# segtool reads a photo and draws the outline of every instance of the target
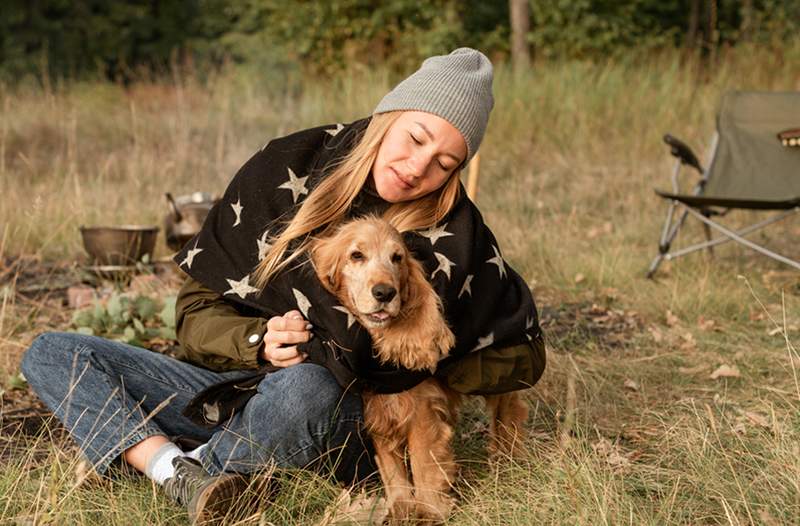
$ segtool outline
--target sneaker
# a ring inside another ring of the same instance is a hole
[[[175,501],[186,507],[192,524],[197,525],[214,523],[225,517],[238,497],[246,490],[248,484],[246,479],[240,475],[227,473],[216,475],[209,475],[197,460],[182,455],[171,460],[175,470],[174,476],[167,479],[164,484],[164,489],[167,495]]]

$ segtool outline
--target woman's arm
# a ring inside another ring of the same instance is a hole
[[[540,336],[527,343],[501,349],[489,348],[472,352],[467,354],[437,371],[436,375],[444,380],[450,388],[462,393],[475,395],[498,394],[531,387],[539,380],[545,368],[546,357],[544,339]]]
[[[215,371],[255,368],[266,363],[259,357],[263,337],[267,330],[268,319],[242,312],[215,292],[207,288],[189,276],[177,295],[176,307],[176,330],[178,341],[181,347],[178,358]]]

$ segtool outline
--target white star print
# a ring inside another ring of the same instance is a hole
[[[481,349],[487,347],[493,343],[494,339],[493,332],[490,332],[487,336],[478,338],[478,344],[471,350],[473,351]]]
[[[238,198],[236,203],[230,205],[232,208],[236,216],[236,219],[233,225],[234,228],[241,223],[241,214],[243,210],[243,206],[241,205],[240,198]]]
[[[268,235],[268,231],[265,231],[260,238],[256,240],[258,247],[258,258],[259,262],[263,260],[272,245],[267,242]]]
[[[352,325],[355,321],[355,317],[348,309],[343,306],[339,305],[340,306],[334,306],[333,309],[344,313],[347,315],[347,328],[350,329]]]
[[[249,284],[249,275],[245,275],[242,279],[238,281],[231,279],[226,279],[231,288],[223,293],[226,294],[235,294],[244,299],[248,294],[252,293],[259,292],[258,288],[254,287]]]
[[[471,296],[472,295],[471,288],[471,282],[474,276],[473,274],[469,274],[465,280],[460,292],[459,291],[458,298],[460,298],[465,292],[467,293]]]
[[[433,279],[439,271],[444,272],[448,280],[450,279],[450,268],[457,265],[450,260],[444,255],[434,251],[434,255],[439,263],[438,267],[433,271],[431,275],[431,279]]]
[[[336,136],[344,127],[342,123],[337,123],[335,129],[329,129],[325,130],[326,132],[332,136]]]
[[[197,243],[196,241],[194,248],[190,249],[187,253],[185,259],[180,263],[180,267],[186,264],[186,267],[190,269],[192,265],[194,257],[205,249],[197,248]]]
[[[308,194],[308,190],[305,186],[305,182],[308,176],[298,178],[291,168],[287,167],[289,179],[288,181],[278,186],[279,189],[287,189],[292,191],[293,202],[296,203],[299,196],[302,195]]]
[[[528,331],[533,327],[533,323],[534,321],[533,317],[527,317],[526,320],[525,328],[526,332],[526,335],[529,341],[532,341],[532,337],[530,333],[526,331]]]
[[[307,320],[308,318],[308,311],[312,306],[310,302],[306,296],[301,292],[294,288],[292,289],[296,300],[298,308],[302,313]]]
[[[424,231],[420,231],[418,234],[429,239],[434,246],[440,237],[453,236],[454,234],[446,231],[447,223],[446,223],[438,227],[432,227],[429,229]]]
[[[503,260],[496,246],[493,245],[492,247],[496,256],[486,261],[487,263],[491,263],[497,265],[501,280],[506,275],[506,271]]]

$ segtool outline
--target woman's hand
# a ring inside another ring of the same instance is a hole
[[[296,344],[307,342],[314,336],[309,330],[314,327],[304,319],[299,311],[293,309],[282,316],[276,316],[269,319],[267,325],[267,331],[263,338],[264,346],[261,352],[264,359],[276,367],[288,367],[303,362],[308,355],[299,351]]]

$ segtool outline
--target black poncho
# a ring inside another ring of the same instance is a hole
[[[200,233],[174,257],[181,269],[231,302],[254,308],[266,317],[281,315],[290,310],[298,309],[315,327],[317,347],[310,352],[310,359],[330,367],[342,384],[354,383],[380,392],[391,392],[409,388],[426,377],[428,373],[413,373],[382,366],[374,358],[368,334],[318,281],[310,264],[296,265],[275,277],[262,292],[254,286],[254,270],[269,248],[270,237],[276,235],[313,189],[351,149],[365,131],[369,118],[346,125],[321,126],[270,141],[239,170],[220,201],[210,212]],[[456,345],[447,361],[486,347],[510,347],[537,337],[540,331],[534,302],[527,284],[503,259],[495,238],[462,188],[461,196],[449,214],[436,226],[425,230],[405,233],[404,238],[415,257],[422,262],[432,284],[442,300],[446,318],[456,337]],[[351,215],[380,212],[389,205],[365,187],[354,204]],[[351,373],[350,379],[341,374],[342,366]]]

